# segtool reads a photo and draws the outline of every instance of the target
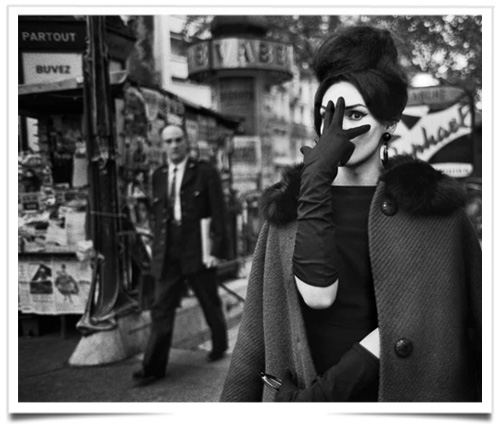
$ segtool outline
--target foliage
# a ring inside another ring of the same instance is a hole
[[[314,53],[323,39],[340,25],[365,24],[388,29],[393,32],[399,42],[399,47],[402,62],[411,77],[420,72],[429,73],[434,77],[466,89],[477,97],[481,90],[482,56],[482,27],[481,16],[465,15],[435,15],[431,16],[399,15],[314,16],[310,15],[304,16],[282,15],[284,16],[267,16],[269,23],[268,37],[289,43],[293,46],[296,63],[303,76],[310,76],[312,72],[310,67]],[[210,37],[209,29],[213,16],[189,15],[184,28],[184,35],[187,40]]]
[[[380,27],[388,28],[403,41],[403,49],[399,49],[406,64],[411,64],[410,71],[415,72],[422,71],[430,74],[451,84],[462,87],[474,94],[481,90],[482,58],[482,29],[481,16],[385,16],[371,17],[367,21]]]

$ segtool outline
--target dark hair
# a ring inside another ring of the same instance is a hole
[[[333,84],[344,80],[354,85],[362,95],[372,115],[380,122],[399,120],[406,105],[408,97],[407,93],[408,83],[406,74],[398,59],[398,53],[394,40],[389,31],[366,26],[354,26],[341,28],[322,43],[317,52],[313,67],[317,78],[320,83],[315,96],[314,117],[314,124],[316,132],[320,134],[321,119],[320,112],[322,98],[329,87]]]

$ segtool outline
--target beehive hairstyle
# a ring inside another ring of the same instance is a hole
[[[408,83],[406,75],[398,59],[398,53],[394,40],[389,31],[366,26],[354,26],[341,28],[324,41],[317,51],[313,67],[317,78],[320,83],[315,96],[314,117],[314,124],[316,132],[320,135],[321,120],[320,111],[322,98],[329,87],[333,84],[344,80],[354,85],[362,95],[372,115],[380,122],[391,122],[399,120],[407,102],[407,93]]]

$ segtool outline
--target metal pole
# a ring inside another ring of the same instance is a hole
[[[114,123],[111,90],[109,80],[109,70],[107,48],[105,41],[105,16],[87,16],[87,38],[88,48],[83,60],[84,80],[84,112],[86,129],[87,157],[90,182],[89,197],[91,235],[98,260],[94,264],[94,284],[85,313],[77,326],[82,332],[86,333],[115,328],[114,317],[139,308],[137,302],[127,295],[124,289],[123,265],[125,261],[121,252],[119,237],[122,227],[118,199],[115,142],[113,132]]]

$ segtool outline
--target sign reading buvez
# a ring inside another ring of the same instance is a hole
[[[49,73],[58,74],[71,74],[71,66],[69,65],[36,65],[35,68],[37,74],[51,74]]]
[[[52,82],[58,80],[73,78],[83,75],[82,64],[82,55],[73,53],[22,53],[23,62],[24,83],[28,84],[48,82]]]

